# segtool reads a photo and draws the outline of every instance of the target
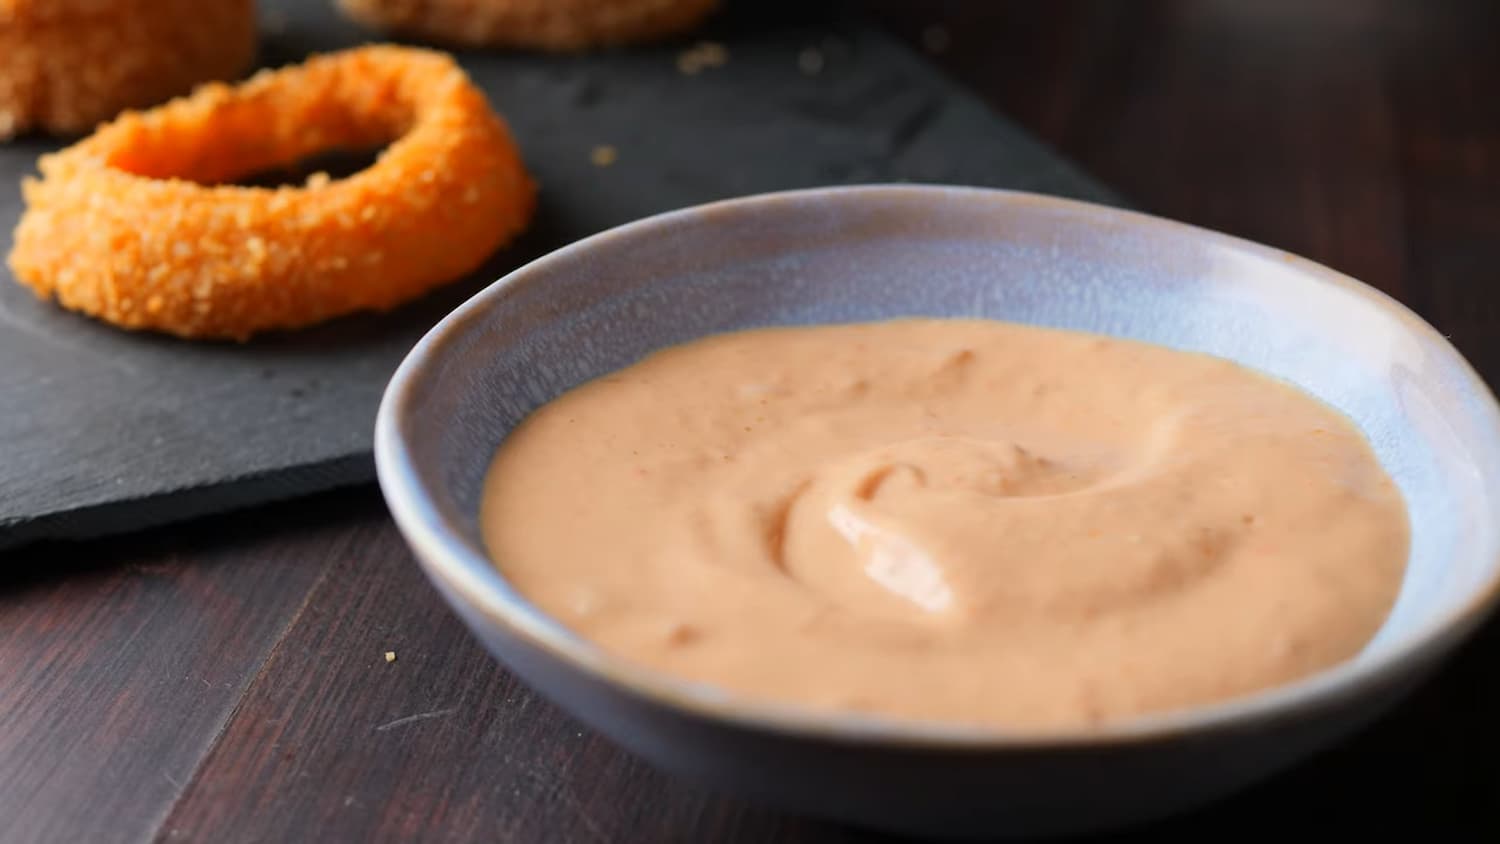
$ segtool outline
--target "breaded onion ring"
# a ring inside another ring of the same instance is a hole
[[[200,82],[231,78],[249,67],[257,44],[254,0],[0,0],[0,139],[35,129],[65,135],[85,132],[127,108],[148,106],[186,92]]]
[[[640,42],[677,34],[697,26],[717,5],[717,0],[339,0],[340,7],[356,20],[379,29],[451,44],[565,51]]]
[[[534,205],[534,188],[505,125],[459,67],[446,54],[378,45],[314,58],[301,66],[262,72],[237,88],[215,83],[149,112],[125,114],[78,144],[40,160],[41,180],[30,179],[22,186],[27,208],[17,229],[10,264],[20,282],[68,307],[128,328],[156,330],[187,337],[244,338],[263,330],[304,326],[353,311],[389,309],[466,274],[526,225]],[[340,181],[314,176],[305,187],[257,188],[221,184],[332,148],[372,147],[396,137],[371,167]]]

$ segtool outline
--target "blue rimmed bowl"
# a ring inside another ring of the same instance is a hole
[[[1334,271],[1264,246],[1150,216],[1054,198],[1005,191],[921,186],[873,186],[788,192],[726,201],[652,217],[591,237],[524,266],[481,292],[436,326],[411,352],[389,384],[377,421],[376,457],[380,483],[399,528],[433,583],[479,639],[526,682],[581,720],[664,769],[784,809],[893,831],[942,836],[1024,836],[1088,831],[1159,817],[1207,802],[1269,775],[1371,721],[1423,678],[1489,613],[1500,589],[1500,411],[1485,384],[1440,334],[1394,300]],[[1098,332],[1219,355],[1292,381],[1345,412],[1360,425],[1408,501],[1413,531],[1410,569],[1385,627],[1356,658],[1298,682],[1241,699],[1073,732],[1038,734],[887,720],[749,703],[723,691],[667,677],[606,654],[527,602],[486,557],[477,520],[483,475],[498,444],[525,414],[574,385],[632,363],[652,350],[726,329],[901,317],[978,316]]]

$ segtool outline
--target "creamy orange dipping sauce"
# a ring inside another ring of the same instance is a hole
[[[1067,728],[1226,699],[1290,681],[1354,656],[1380,627],[1397,597],[1410,545],[1406,507],[1361,434],[1344,416],[1296,389],[1220,359],[1122,340],[990,321],[907,320],[726,334],[669,349],[576,389],[537,410],[504,441],[488,474],[480,519],[492,558],[523,594],[577,633],[634,663],[765,701],[886,716],[1022,729]]]

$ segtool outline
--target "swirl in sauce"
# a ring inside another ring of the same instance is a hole
[[[731,333],[672,348],[569,392],[533,413],[502,444],[488,475],[480,520],[492,557],[523,594],[575,631],[627,660],[758,699],[886,716],[1025,729],[1068,728],[1221,700],[1288,682],[1356,655],[1383,623],[1399,591],[1409,547],[1406,507],[1361,434],[1345,417],[1295,388],[1220,359],[1094,335],[975,320],[905,320]]]

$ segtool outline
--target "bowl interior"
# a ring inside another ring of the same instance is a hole
[[[523,415],[570,387],[628,364],[665,345],[735,328],[918,316],[978,316],[1100,332],[1223,356],[1291,381],[1345,412],[1363,429],[1407,500],[1413,528],[1412,557],[1401,596],[1387,624],[1354,662],[1368,662],[1476,604],[1500,570],[1500,419],[1489,391],[1453,349],[1430,327],[1378,292],[1284,253],[1168,221],[1080,203],[998,191],[894,186],[775,194],[676,212],[599,235],[533,263],[480,294],[427,336],[398,375],[381,420],[401,450],[428,519],[463,559],[455,564],[486,568],[477,517],[482,480],[493,450]]]

